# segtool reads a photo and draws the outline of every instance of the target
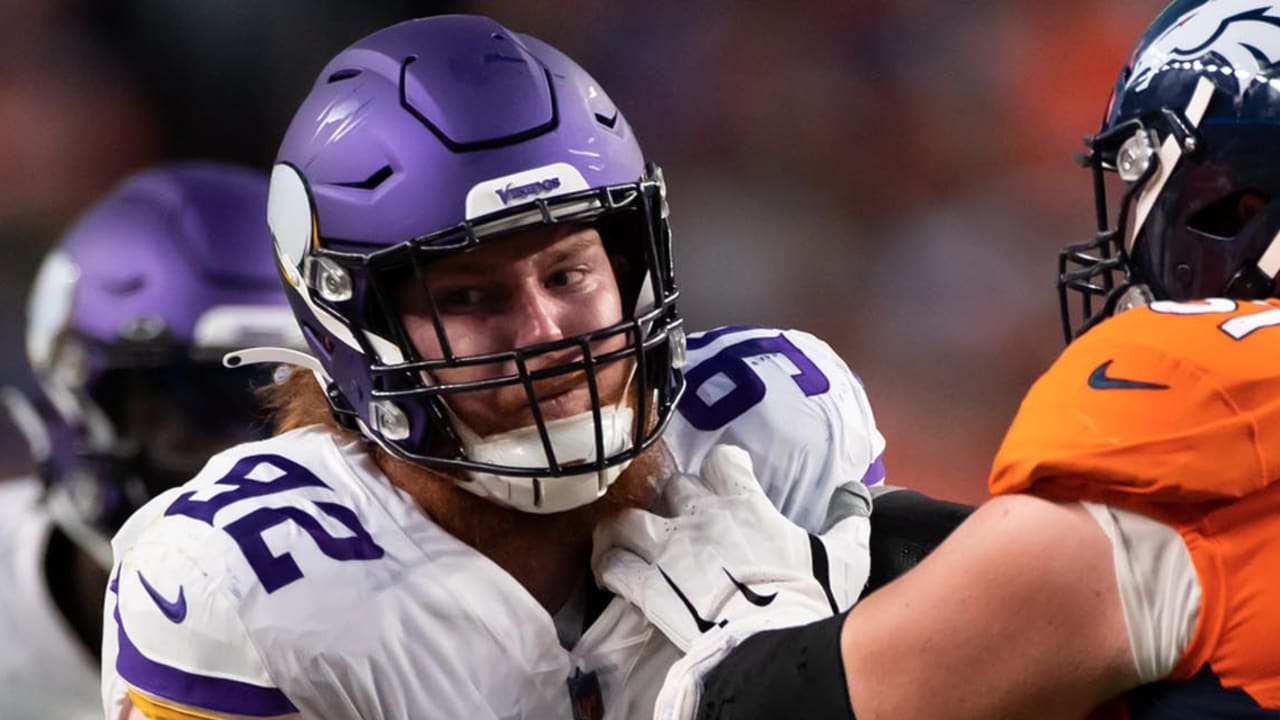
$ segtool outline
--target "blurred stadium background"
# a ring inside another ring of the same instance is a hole
[[[269,166],[289,116],[328,57],[356,38],[399,19],[441,12],[480,12],[555,44],[583,63],[612,94],[669,180],[685,316],[692,328],[744,323],[808,329],[829,341],[865,381],[887,439],[889,480],[952,499],[978,501],[991,458],[1022,393],[1062,346],[1053,281],[1057,248],[1093,233],[1091,186],[1087,174],[1069,162],[1083,135],[1096,128],[1114,77],[1135,38],[1165,0],[853,0],[790,4],[702,0],[411,3],[401,0],[3,0],[0,5],[0,252],[0,383],[29,384],[21,349],[23,306],[38,258],[79,210],[127,173],[153,162],[190,156]],[[0,437],[0,467],[15,472],[26,462],[12,431]]]

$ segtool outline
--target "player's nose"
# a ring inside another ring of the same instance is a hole
[[[524,287],[520,295],[513,304],[511,321],[514,350],[557,340],[564,338],[563,325],[565,308],[545,291],[540,285],[531,284]]]

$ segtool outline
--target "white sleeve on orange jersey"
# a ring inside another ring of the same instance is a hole
[[[766,495],[791,520],[811,532],[818,532],[836,487],[853,480],[877,486],[885,477],[882,455],[886,443],[877,428],[865,389],[843,360],[823,341],[803,331],[748,327],[725,327],[689,336],[689,359],[685,369],[687,388],[664,439],[682,472],[696,475],[707,452],[716,444],[731,444],[747,450]]]
[[[1178,532],[1167,525],[1136,512],[1091,502],[1081,502],[1083,506],[1102,529],[1112,546],[1116,577],[1135,665],[1141,682],[1148,683],[1167,678],[1184,654],[1198,622],[1201,605],[1201,586],[1190,553]]]

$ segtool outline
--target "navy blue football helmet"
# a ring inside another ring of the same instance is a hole
[[[1098,232],[1094,240],[1065,248],[1059,257],[1058,286],[1064,332],[1068,342],[1114,312],[1153,300],[1185,300],[1212,297],[1259,299],[1277,295],[1276,277],[1280,267],[1280,70],[1280,3],[1263,0],[1175,0],[1148,28],[1119,75],[1099,133],[1086,139],[1088,150],[1081,159],[1093,172]],[[1123,182],[1115,217],[1108,210],[1108,184],[1113,172]]]

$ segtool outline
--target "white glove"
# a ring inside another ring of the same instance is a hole
[[[858,597],[869,575],[870,495],[857,481],[841,487],[831,503],[837,517],[828,516],[828,529],[820,538],[811,535],[781,514],[766,497],[754,475],[749,454],[740,448],[721,444],[710,451],[702,466],[701,477],[676,476],[663,491],[673,517],[666,518],[641,510],[627,510],[596,530],[592,565],[599,584],[631,602],[687,656],[671,667],[658,701],[655,717],[692,718],[703,675],[744,638],[764,630],[806,624],[848,609]]]

